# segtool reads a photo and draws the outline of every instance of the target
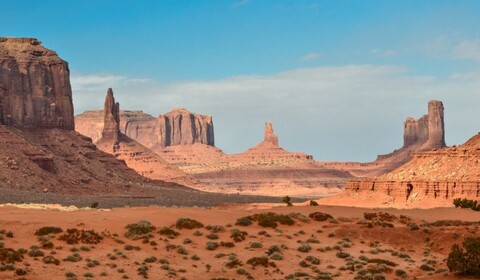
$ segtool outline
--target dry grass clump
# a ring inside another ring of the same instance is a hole
[[[65,233],[58,238],[58,240],[64,241],[68,244],[76,244],[80,243],[87,244],[96,244],[100,243],[103,239],[101,235],[97,233],[93,230],[81,230],[74,228],[70,228],[72,229],[67,229],[66,233]]]

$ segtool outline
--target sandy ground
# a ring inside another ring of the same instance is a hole
[[[426,223],[442,220],[480,221],[480,212],[450,208],[397,210],[393,209],[370,209],[336,206],[313,206],[273,207],[270,203],[246,206],[225,206],[214,208],[178,208],[156,207],[121,208],[106,210],[99,210],[36,206],[27,206],[36,209],[0,206],[0,229],[13,232],[13,238],[0,233],[4,248],[27,249],[23,261],[14,263],[15,269],[20,268],[28,273],[23,276],[16,276],[14,271],[0,271],[0,279],[87,279],[144,279],[138,273],[145,265],[149,279],[331,279],[317,277],[329,275],[334,279],[353,279],[362,269],[379,267],[366,261],[377,258],[394,262],[395,266],[382,273],[388,279],[455,279],[446,270],[445,260],[453,243],[460,242],[466,236],[478,236],[478,226],[421,226]],[[49,239],[55,246],[50,249],[40,249],[46,256],[51,255],[60,261],[59,265],[45,264],[42,256],[30,257],[31,246],[42,246],[34,232],[44,226],[61,227],[64,231],[70,228],[93,230],[104,237],[99,244],[69,244],[58,239],[63,233],[52,234]],[[309,219],[304,221],[294,218],[295,225],[280,225],[276,228],[262,227],[255,222],[248,226],[235,225],[236,219],[267,211],[282,214],[296,212],[307,216],[311,213],[319,211],[332,215],[334,219],[320,222]],[[363,219],[364,212],[384,211],[397,216],[406,215],[421,228],[414,231],[408,226],[397,221],[392,222],[393,228],[376,225],[369,227],[365,224],[359,224]],[[134,240],[125,237],[126,225],[146,220],[156,227],[148,241]],[[218,240],[207,227],[194,230],[174,228],[176,221],[182,217],[189,217],[207,225],[223,226],[217,234]],[[233,228],[247,232],[246,239],[240,242],[234,242],[230,235]],[[250,258],[266,256],[271,264],[254,266],[246,263]],[[207,242],[223,242],[234,243],[233,249],[222,246],[210,251],[206,249]],[[281,260],[275,260],[266,253],[273,244],[280,247]],[[178,232],[178,236],[172,239],[158,233],[159,228],[168,227]],[[82,258],[76,262],[65,261],[76,252]],[[433,268],[431,272],[423,271],[418,267],[427,263]],[[396,276],[396,270],[403,270],[409,275],[405,278]],[[232,269],[225,265],[233,259],[240,261]],[[345,258],[336,256],[340,251],[351,255]],[[303,244],[307,244],[308,252],[298,251]],[[138,246],[139,250],[127,250],[126,245]],[[185,254],[179,253],[179,246],[185,249]],[[73,273],[76,277],[67,278],[69,272]]]

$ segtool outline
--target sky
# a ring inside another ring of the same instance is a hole
[[[443,101],[445,109],[446,140],[448,145],[460,145],[480,130],[480,1],[404,0],[335,1],[309,0],[211,0],[200,1],[166,0],[103,0],[87,1],[43,0],[0,0],[0,36],[35,37],[42,41],[44,46],[54,50],[70,65],[75,113],[102,108],[107,88],[112,87],[121,109],[140,110],[155,116],[166,113],[173,108],[184,107],[192,112],[213,115],[216,145],[228,153],[239,153],[263,140],[264,121],[272,121],[281,146],[288,150],[310,153],[318,160],[371,161],[379,154],[389,153],[403,145],[403,123],[407,116],[418,118],[427,113],[427,102],[434,99]]]

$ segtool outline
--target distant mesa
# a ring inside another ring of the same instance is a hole
[[[169,112],[156,118],[141,111],[119,111],[119,116],[120,120],[119,127],[121,132],[132,139],[137,141],[148,148],[161,148],[169,146],[184,145],[191,145],[197,143],[213,146],[215,145],[213,120],[211,116],[192,113],[182,107]],[[92,139],[94,143],[100,139],[103,128],[103,111],[88,111],[76,116],[76,130]]]
[[[118,159],[122,160],[131,168],[141,175],[151,179],[159,180],[172,181],[185,184],[193,185],[195,184],[184,172],[169,164],[158,155],[153,152],[136,141],[127,136],[120,131],[120,107],[119,103],[115,101],[113,90],[109,88],[106,95],[103,112],[104,118],[104,123],[102,133],[102,137],[97,142],[97,147],[102,150],[113,155]]]
[[[10,38],[0,37],[0,124],[9,125],[21,128],[56,128],[70,130],[74,130],[74,120],[71,85],[70,85],[68,64],[57,55],[54,51],[44,48],[39,40],[32,38]]]

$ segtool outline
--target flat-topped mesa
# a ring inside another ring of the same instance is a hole
[[[414,145],[424,145],[423,149],[434,149],[446,147],[445,141],[444,118],[444,109],[442,101],[433,100],[428,103],[428,114],[423,116],[417,120],[410,117],[407,118],[404,124],[404,147],[408,147]]]
[[[57,128],[69,130],[74,130],[74,117],[71,86],[70,84],[68,63],[61,59],[54,51],[44,48],[39,40],[32,38],[10,38],[0,37],[0,124],[15,126],[21,128]]]
[[[276,146],[278,146],[278,136],[274,133],[273,126],[271,122],[266,122],[265,125],[264,142],[269,142],[275,145]]]
[[[166,147],[166,146],[185,145],[191,145],[195,143],[199,143],[214,146],[214,134],[212,117],[208,115],[201,115],[192,113],[182,107],[178,109],[174,109],[168,113],[161,115],[157,119],[160,131],[160,135],[164,136],[158,144],[156,145]]]
[[[119,102],[116,103],[114,98],[112,89],[109,87],[106,97],[104,105],[104,125],[102,133],[102,137],[103,141],[110,141],[114,143],[114,146],[117,145],[120,137],[120,130],[119,125],[120,121],[119,114]]]

